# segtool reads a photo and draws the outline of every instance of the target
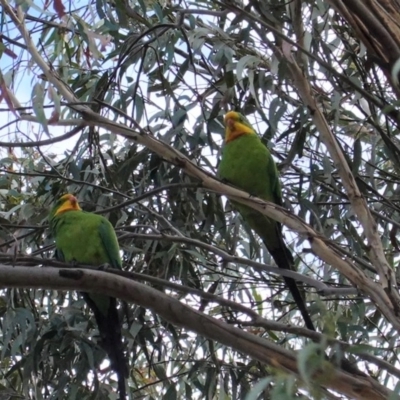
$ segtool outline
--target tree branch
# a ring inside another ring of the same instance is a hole
[[[81,269],[38,268],[0,265],[0,280],[2,287],[54,289],[59,290],[77,290],[94,293],[99,293],[119,298],[152,310],[166,320],[175,325],[187,328],[198,334],[233,348],[263,363],[299,376],[295,352],[284,349],[270,341],[251,334],[194,310],[175,299],[143,284],[118,276],[113,276],[106,272]],[[350,375],[330,364],[329,375],[321,369],[316,372],[313,377],[313,383],[360,400],[376,400],[389,398],[390,391],[370,378]]]
[[[127,237],[132,237],[145,240],[162,240],[193,245],[193,246],[202,248],[221,257],[224,261],[253,267],[257,271],[272,273],[276,275],[288,277],[295,279],[317,289],[320,295],[357,295],[358,293],[357,289],[352,287],[338,288],[331,287],[322,282],[309,277],[295,271],[282,269],[248,259],[232,255],[220,248],[200,241],[196,239],[189,238],[184,236],[176,236],[163,233],[159,234],[150,234],[128,233],[119,237],[121,240]],[[124,227],[123,230],[128,231],[136,227]]]
[[[392,307],[397,317],[400,313],[400,297],[395,274],[386,259],[378,231],[376,223],[363,196],[358,187],[357,183],[338,143],[329,126],[312,93],[312,89],[308,81],[305,77],[301,69],[294,59],[289,57],[288,61],[288,65],[294,80],[294,82],[304,103],[310,110],[313,121],[319,132],[322,140],[330,154],[336,167],[353,209],[361,224],[369,246],[369,256],[373,264],[377,269],[381,282],[383,291],[385,291],[392,304]],[[284,54],[278,54],[282,60]]]

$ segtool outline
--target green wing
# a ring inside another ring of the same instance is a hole
[[[103,244],[106,253],[110,261],[110,265],[115,268],[122,269],[122,264],[120,255],[118,241],[114,229],[109,221],[105,219],[102,219],[98,227],[99,235]]]

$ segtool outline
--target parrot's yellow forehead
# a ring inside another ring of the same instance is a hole
[[[80,211],[81,209],[77,200],[75,196],[71,194],[66,194],[61,197],[57,202],[59,206],[58,205],[57,209],[55,213],[55,216],[67,211],[75,210],[76,211]]]
[[[250,134],[257,134],[254,130],[240,113],[233,111],[231,111],[226,114],[224,118],[225,128],[225,143],[232,141],[243,135]]]

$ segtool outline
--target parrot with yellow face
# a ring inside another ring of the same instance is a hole
[[[225,141],[221,159],[218,169],[218,175],[222,180],[266,201],[282,206],[282,197],[278,169],[268,149],[263,143],[252,126],[242,114],[231,110],[224,117],[225,131]],[[279,268],[294,270],[294,259],[283,239],[281,224],[251,208],[236,202],[232,202],[248,225],[259,235]],[[303,297],[294,279],[283,277],[302,315],[308,329],[315,330],[313,323],[307,311]]]
[[[118,241],[113,227],[109,221],[102,216],[93,213],[82,211],[75,196],[71,194],[65,194],[55,204],[49,216],[50,226],[56,245],[56,258],[61,261],[87,265],[99,266],[103,264],[108,264],[115,268],[122,269],[122,262],[120,257]],[[87,304],[94,314],[99,330],[102,346],[108,355],[112,368],[118,376],[119,400],[126,400],[126,390],[125,379],[128,375],[127,363],[124,355],[121,330],[121,323],[118,313],[116,299],[104,295],[93,293],[82,293]]]

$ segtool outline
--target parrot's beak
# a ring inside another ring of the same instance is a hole
[[[81,210],[80,206],[79,205],[78,201],[76,197],[72,195],[69,195],[68,199],[72,209],[77,210]]]
[[[234,129],[235,121],[233,118],[227,118],[225,121],[226,126],[230,129],[232,130]]]
[[[68,197],[68,199],[73,206],[75,206],[77,203],[77,198],[75,196],[71,195]]]

